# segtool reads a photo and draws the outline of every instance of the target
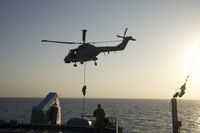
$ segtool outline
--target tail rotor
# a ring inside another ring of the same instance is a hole
[[[124,35],[123,36],[119,35],[116,36],[123,39],[128,38],[130,39],[128,40],[136,41],[136,39],[131,37],[132,36],[127,36],[126,38],[126,34],[128,29],[126,28],[125,27]]]
[[[127,31],[127,27],[124,32],[124,38],[125,36]]]
[[[124,32],[124,35],[123,36],[119,35],[116,36],[120,38],[125,38],[127,31],[127,27]]]

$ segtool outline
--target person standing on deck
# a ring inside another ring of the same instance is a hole
[[[102,109],[100,104],[98,104],[97,107],[98,108],[94,111],[93,116],[96,117],[95,126],[95,133],[103,133],[105,126],[105,113],[103,109]]]

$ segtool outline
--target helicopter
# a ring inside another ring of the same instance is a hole
[[[82,30],[82,42],[67,42],[59,41],[45,40],[41,40],[41,42],[59,43],[64,44],[80,44],[77,48],[73,49],[70,50],[68,54],[64,59],[64,62],[67,63],[74,63],[74,67],[76,67],[78,65],[75,63],[80,62],[80,64],[83,64],[85,62],[90,61],[94,61],[95,66],[97,66],[97,62],[95,62],[99,59],[97,57],[100,53],[104,52],[102,53],[109,52],[107,53],[114,51],[119,51],[124,50],[129,41],[136,41],[136,39],[130,36],[126,36],[127,28],[126,28],[123,36],[118,35],[116,36],[123,39],[121,40],[110,41],[94,42],[86,42],[86,34],[87,30],[86,29]],[[92,44],[100,43],[117,42],[119,41],[123,41],[121,43],[116,46],[104,46],[98,47]]]

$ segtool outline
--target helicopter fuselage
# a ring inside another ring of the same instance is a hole
[[[82,63],[81,64],[85,61],[97,60],[96,56],[101,52],[98,49],[97,51],[97,47],[93,45],[86,43],[87,44],[80,45],[78,48],[70,50],[68,54],[65,58],[65,60],[64,58],[65,63],[78,62]]]
[[[59,43],[62,44],[81,44],[78,48],[74,49],[71,49],[68,54],[64,59],[64,62],[67,63],[75,63],[74,65],[74,66],[78,66],[77,65],[76,63],[79,62],[82,64],[85,62],[90,61],[95,61],[95,65],[97,65],[96,60],[98,59],[97,56],[102,52],[108,52],[124,50],[129,41],[129,40],[136,41],[136,39],[135,39],[130,36],[126,36],[127,28],[126,28],[123,36],[117,35],[117,37],[122,38],[122,42],[116,46],[109,46],[97,47],[91,44],[100,43],[102,43],[115,42],[120,40],[110,41],[98,42],[94,42],[86,43],[85,38],[86,38],[86,34],[87,30],[82,30],[83,34],[82,35],[82,41],[84,42],[65,42],[61,41],[47,40],[41,40],[41,42]]]
[[[82,62],[91,61],[91,60],[96,61],[98,59],[97,56],[99,54],[102,52],[109,52],[107,53],[114,51],[119,51],[125,49],[126,46],[129,40],[131,40],[135,41],[135,39],[130,36],[128,37],[124,37],[122,41],[119,45],[115,46],[111,46],[97,47],[88,43],[83,44],[78,47],[78,48],[70,50],[68,54],[65,58],[64,61],[66,62],[64,63],[79,62],[82,64],[84,63]]]

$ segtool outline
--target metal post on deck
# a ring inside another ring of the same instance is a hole
[[[118,133],[118,123],[116,117],[115,119],[115,123],[116,129],[116,133]]]
[[[177,99],[176,99],[177,97],[181,98],[185,93],[186,87],[186,83],[189,76],[187,76],[185,83],[180,87],[180,91],[179,91],[174,94],[172,100],[171,98],[172,113],[172,119],[173,133],[180,133],[180,127],[182,126],[182,122],[178,120],[178,116],[177,111],[178,113],[177,108]]]
[[[179,131],[182,124],[181,121],[178,120],[177,109],[177,99],[173,98],[171,99],[172,113],[172,121],[173,129],[173,133],[180,133],[180,131]]]

